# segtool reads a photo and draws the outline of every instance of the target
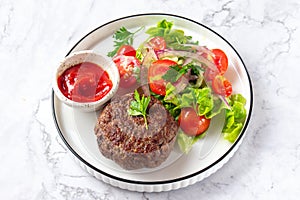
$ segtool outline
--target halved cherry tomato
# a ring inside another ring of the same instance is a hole
[[[208,128],[210,124],[210,119],[208,119],[203,116],[198,116],[196,112],[193,108],[189,107],[185,108],[182,108],[178,120],[180,128],[183,130],[186,135],[192,136],[196,136],[201,134],[205,132]]]
[[[212,82],[212,88],[215,93],[223,96],[227,96],[226,97],[231,95],[232,91],[232,86],[230,82],[224,77],[220,75],[219,75],[215,76],[215,77]]]
[[[122,45],[117,52],[117,55],[133,56],[135,57],[136,55],[136,50],[130,45]]]
[[[120,87],[125,88],[126,88],[130,87],[136,83],[136,78],[134,75],[134,70],[136,67],[140,67],[140,61],[135,57],[131,56],[119,55],[120,56],[116,56],[113,60],[118,68],[120,75]]]
[[[164,96],[166,93],[166,86],[167,82],[161,77],[170,69],[170,66],[173,66],[178,64],[174,61],[170,60],[165,59],[167,60],[158,60],[152,63],[150,67],[149,66],[148,77],[149,86],[152,91],[153,92],[159,95],[160,95]]]
[[[163,50],[166,48],[166,42],[164,38],[159,36],[155,36],[157,37],[153,37],[148,43],[150,46],[151,47],[156,51]]]
[[[215,55],[214,59],[214,63],[215,63],[221,75],[222,75],[227,71],[228,65],[228,59],[226,55],[222,50],[218,49],[212,49],[213,54]]]

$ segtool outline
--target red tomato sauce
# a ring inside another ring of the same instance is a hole
[[[99,100],[103,98],[111,89],[113,84],[107,72],[97,65],[93,63],[89,62],[85,62],[78,64],[71,67],[65,71],[59,76],[57,80],[59,89],[60,89],[64,96],[71,100],[78,102],[94,102]]]

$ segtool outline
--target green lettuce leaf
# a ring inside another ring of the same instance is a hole
[[[224,134],[224,138],[229,141],[233,143],[236,140],[240,133],[243,127],[247,114],[247,112],[245,108],[246,100],[241,94],[234,94],[236,95],[232,95],[229,99],[229,103],[231,107],[231,109],[230,110],[226,110],[226,117],[224,126],[222,132]]]
[[[244,105],[246,104],[246,99],[240,94],[233,94],[232,96],[231,94],[229,101],[238,102],[239,102]]]
[[[178,94],[175,87],[170,83],[169,82],[166,86],[166,94],[163,100],[164,101],[168,103],[171,103],[175,105],[174,109],[178,109],[186,107],[191,107],[195,108],[200,116],[205,115],[209,115],[214,116],[220,112],[215,112],[211,113],[214,107],[214,96],[213,96],[210,88],[206,87],[202,88],[198,88],[188,87],[180,94]]]
[[[241,132],[243,125],[242,123],[235,123],[228,129],[227,129],[223,132],[224,136],[224,140],[225,139],[231,142],[232,143],[234,142],[239,135],[240,131]]]
[[[213,96],[213,108],[207,113],[205,115],[206,118],[210,119],[219,114],[224,110],[229,108],[228,107],[218,96],[214,95]]]
[[[193,89],[195,90],[196,98],[198,106],[198,114],[201,116],[205,115],[211,111],[213,109],[214,105],[213,96],[211,92],[211,89],[207,87],[205,87],[201,89]]]
[[[151,27],[145,32],[148,34],[152,37],[159,36],[163,37],[164,36],[170,32],[172,28],[173,24],[172,22],[168,22],[167,20],[163,19],[163,20],[158,22],[156,27]]]
[[[149,34],[150,38],[158,36],[164,37],[165,40],[168,48],[171,48],[177,50],[189,50],[192,48],[183,44],[198,44],[198,42],[193,42],[191,36],[186,36],[183,30],[176,29],[172,29],[173,25],[173,22],[170,22],[165,19],[162,20],[158,22],[156,27],[150,27],[145,33]]]
[[[171,47],[172,49],[179,50],[189,50],[190,48],[189,46],[185,46],[181,44],[186,44],[191,43],[192,37],[190,36],[186,36],[183,30],[179,30],[178,29],[170,31],[170,33],[165,35],[165,37],[164,37],[168,47]]]

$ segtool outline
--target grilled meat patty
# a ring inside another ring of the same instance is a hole
[[[130,103],[134,98],[133,92],[119,97],[113,100],[104,108],[99,117],[94,130],[97,137],[97,140],[100,152],[106,157],[114,161],[123,168],[129,170],[144,168],[153,168],[159,166],[162,162],[166,160],[173,148],[175,142],[178,129],[178,124],[161,103],[159,100],[151,96],[151,100],[148,106],[147,113],[148,129],[146,129],[144,120],[142,116],[130,116],[128,113]]]

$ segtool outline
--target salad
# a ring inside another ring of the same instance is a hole
[[[172,22],[163,19],[157,23],[157,25],[149,28],[145,32],[149,37],[136,48],[132,47],[135,36],[142,31],[144,26],[132,33],[123,26],[113,35],[114,43],[114,49],[108,54],[119,69],[120,77],[120,88],[135,88],[142,86],[147,95],[151,95],[160,100],[165,107],[178,123],[180,128],[177,137],[177,141],[182,151],[186,153],[192,148],[192,145],[205,136],[210,125],[211,119],[217,115],[224,114],[225,118],[224,125],[222,131],[224,139],[233,143],[239,135],[245,122],[247,112],[245,108],[246,100],[241,94],[234,94],[230,81],[226,79],[224,75],[228,68],[228,59],[226,53],[219,49],[210,49],[205,46],[201,46],[199,41],[193,41],[193,37],[185,35],[183,30],[175,29]]]

